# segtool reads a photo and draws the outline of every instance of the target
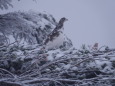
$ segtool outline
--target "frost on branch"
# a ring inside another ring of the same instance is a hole
[[[20,12],[15,12],[13,13],[9,13],[4,15],[0,15],[0,35],[4,37],[4,38],[6,37],[6,39],[3,39],[5,40],[3,41],[7,40],[8,43],[11,43],[17,41],[20,43],[30,44],[34,44],[36,43],[41,44],[42,42],[46,37],[53,29],[56,24],[56,22],[54,18],[50,15],[48,15],[44,13],[44,14],[32,12],[24,12],[26,13]]]
[[[105,46],[100,48],[99,46],[88,47],[84,44],[81,49],[76,49],[73,47],[70,39],[66,40],[62,48],[47,50],[43,48],[42,47],[42,43],[43,41],[49,33],[53,30],[57,23],[53,16],[49,15],[46,13],[42,13],[24,12],[26,13],[21,12],[18,12],[14,13],[10,13],[3,15],[0,16],[0,86],[114,86],[115,84],[115,49],[109,49],[109,47]]]
[[[0,0],[0,9],[4,10],[5,9],[9,9],[7,8],[12,7],[14,6],[10,3],[14,0]],[[16,1],[21,1],[19,0],[18,0]],[[35,0],[34,0],[32,1],[37,1]]]
[[[9,6],[13,7],[11,3],[13,1],[11,0],[0,0],[0,9],[4,10],[2,9],[8,9]]]

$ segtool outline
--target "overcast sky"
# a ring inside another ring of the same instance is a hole
[[[65,23],[65,25],[64,26],[66,35],[71,39],[75,47],[79,48],[82,44],[91,45],[95,43],[96,42],[98,42],[100,46],[105,45],[109,45],[107,46],[114,47],[115,49],[115,0],[36,0],[36,2],[34,2],[31,0],[22,0],[19,2],[16,1],[18,0],[12,0],[14,5],[14,8],[10,8],[7,10],[3,10],[5,11],[0,10],[0,13],[6,13],[10,11],[19,11],[17,10],[25,11],[32,10],[36,11],[41,12],[45,11],[51,14],[58,20],[62,17],[64,17],[68,18],[69,21]]]

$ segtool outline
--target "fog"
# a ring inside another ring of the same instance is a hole
[[[83,44],[90,45],[94,44],[95,42],[99,43],[99,46],[106,45],[107,45],[110,47],[111,47],[115,48],[115,11],[115,0],[35,0],[37,1],[29,0],[21,0],[19,3],[17,0],[13,0],[12,4],[15,6],[12,9],[11,7],[7,10],[0,10],[0,14],[3,14],[9,12],[21,10],[22,11],[35,10],[33,11],[41,12],[45,11],[50,14],[51,14],[59,21],[60,18],[62,17],[66,17],[69,21],[65,23],[64,27],[66,35],[71,39],[75,47],[78,48]]]

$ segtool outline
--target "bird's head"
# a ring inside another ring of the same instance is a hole
[[[60,19],[64,22],[69,20],[68,19],[64,17]]]
[[[63,27],[63,23],[66,21],[68,21],[68,18],[67,20],[64,16],[63,18],[61,18],[58,25],[62,25]]]
[[[64,17],[63,18],[62,17],[56,27],[56,30],[58,30],[62,28],[65,21],[69,20]]]

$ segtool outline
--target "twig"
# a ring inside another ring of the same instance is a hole
[[[4,46],[0,47],[1,48],[7,47],[11,45],[16,43],[18,41],[16,41],[12,43],[7,45],[8,46]]]
[[[96,81],[94,80],[99,81],[111,80],[115,80],[115,78],[103,78],[101,79],[98,77],[94,78],[88,79],[79,80],[65,79],[61,79],[47,78],[40,78],[36,79],[38,78],[31,80],[24,81],[21,83],[28,84],[33,84],[42,82],[55,81],[53,80],[61,82],[66,82],[67,83],[68,82],[75,83],[87,81]]]
[[[16,76],[10,72],[2,68],[0,68],[0,70],[7,72],[9,74],[14,78],[16,78]]]
[[[22,85],[18,82],[19,83],[14,82],[4,81],[0,81],[0,85],[3,86],[24,86]]]

